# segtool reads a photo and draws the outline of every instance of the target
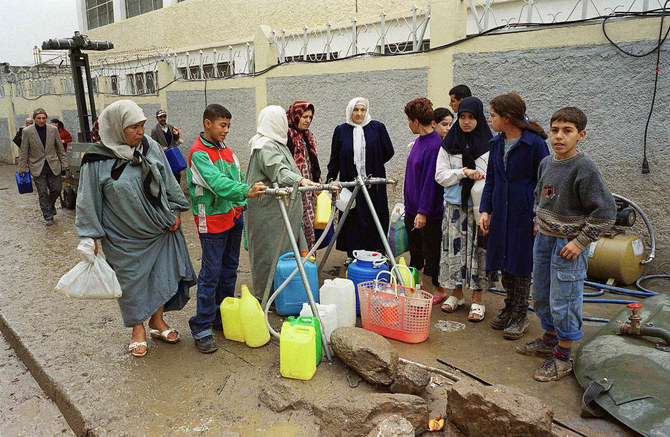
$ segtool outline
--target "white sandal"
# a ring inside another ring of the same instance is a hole
[[[142,341],[140,342],[135,342],[131,343],[128,347],[129,352],[135,357],[142,357],[146,355],[148,348],[147,343],[146,341]],[[140,353],[134,352],[132,351],[142,346],[146,347],[145,348],[144,352]]]
[[[157,329],[150,329],[149,331],[151,338],[159,339],[165,342],[174,344],[178,342],[180,339],[178,332],[173,328],[169,328],[161,332]],[[173,332],[177,334],[177,338],[169,338],[168,335]]]
[[[456,310],[459,306],[464,304],[465,300],[464,298],[460,299],[460,300],[453,295],[450,295],[444,302],[441,307],[442,312],[450,313]],[[446,309],[444,306],[449,305],[450,309]]]
[[[485,306],[474,303],[472,305],[471,303],[470,311],[468,315],[468,321],[473,322],[480,322],[484,320],[485,314]],[[478,316],[480,317],[471,317],[474,315]]]

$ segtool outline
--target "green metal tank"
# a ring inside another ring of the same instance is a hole
[[[645,266],[641,263],[645,258],[645,251],[643,241],[638,237],[633,235],[619,234],[611,236],[606,236],[593,243],[585,250],[589,250],[588,257],[588,276],[593,279],[597,279],[606,282],[611,278],[615,280],[618,285],[629,285],[634,283],[642,274]]]

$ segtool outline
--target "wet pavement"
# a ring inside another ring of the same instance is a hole
[[[222,435],[226,432],[236,432],[244,436],[309,436],[318,434],[318,421],[306,410],[273,413],[259,403],[258,394],[261,386],[281,380],[297,390],[308,400],[323,404],[335,397],[370,392],[375,390],[363,382],[355,390],[349,387],[346,368],[337,360],[321,364],[312,381],[282,380],[279,371],[279,342],[274,339],[266,346],[256,349],[225,340],[219,331],[214,334],[220,350],[212,355],[198,354],[188,330],[188,320],[195,312],[195,288],[191,289],[192,299],[182,311],[167,313],[166,321],[181,333],[182,341],[174,345],[148,339],[148,356],[138,359],[126,353],[131,330],[124,327],[115,301],[81,301],[68,298],[53,291],[58,279],[78,262],[76,251],[78,240],[74,228],[74,212],[59,207],[54,226],[44,227],[35,193],[18,195],[14,181],[15,166],[0,165],[0,294],[0,329],[43,389],[39,398],[52,398],[76,435]],[[440,358],[493,383],[520,387],[555,407],[555,418],[591,436],[625,436],[633,434],[613,420],[581,419],[578,413],[582,391],[573,376],[555,383],[540,383],[533,380],[532,373],[541,363],[541,359],[514,354],[514,346],[541,334],[537,319],[532,315],[530,332],[524,339],[513,342],[502,339],[500,332],[491,330],[488,321],[502,305],[502,297],[486,292],[487,322],[475,324],[466,322],[467,306],[448,316],[434,307],[429,340],[415,346],[392,341],[402,357],[431,366],[442,367],[435,359]],[[194,267],[199,270],[200,248],[193,220],[185,215],[183,225]],[[620,306],[586,304],[584,315],[608,317],[620,311]],[[443,412],[447,401],[443,391],[437,389],[427,399],[433,417]],[[458,321],[466,325],[464,330],[443,332],[433,326],[440,320]],[[238,285],[250,282],[247,252],[242,251]],[[325,270],[340,266],[344,258],[343,253],[334,253]],[[50,419],[43,426],[56,436],[62,430]],[[270,321],[277,329],[281,324],[281,318],[274,316]],[[586,326],[587,337],[597,331],[597,326]],[[6,423],[3,406],[0,428]],[[29,429],[17,434],[34,435]],[[562,430],[558,435],[576,435]],[[458,435],[449,431],[442,435]],[[321,275],[321,281],[331,276]]]

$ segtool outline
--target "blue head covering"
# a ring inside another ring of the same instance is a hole
[[[442,143],[442,147],[451,155],[461,154],[464,167],[471,169],[476,169],[475,161],[478,157],[489,151],[489,141],[493,136],[483,111],[483,103],[476,97],[466,97],[459,105],[457,119],[445,138]],[[460,114],[466,112],[475,115],[477,122],[475,129],[471,132],[467,133],[462,130],[458,121]],[[469,178],[461,179],[462,192],[461,199],[461,204],[464,208],[467,207],[471,189],[475,181]]]

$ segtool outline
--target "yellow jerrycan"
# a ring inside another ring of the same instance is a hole
[[[290,322],[284,322],[280,336],[280,371],[282,376],[288,378],[306,380],[310,380],[316,372],[316,357],[315,350],[316,346],[315,335],[315,331],[313,326],[298,325],[291,325]]]
[[[240,319],[239,313],[240,303],[240,299],[231,297],[227,297],[221,302],[220,309],[224,335],[226,339],[234,341],[245,342],[245,338]]]
[[[314,221],[314,228],[322,230],[325,229],[331,214],[331,198],[327,191],[322,191],[317,198],[317,203]]]
[[[265,345],[270,339],[270,335],[262,309],[257,299],[251,295],[246,285],[242,285],[241,290],[241,296],[239,306],[239,319],[241,322],[244,339],[249,347],[259,347]]]

